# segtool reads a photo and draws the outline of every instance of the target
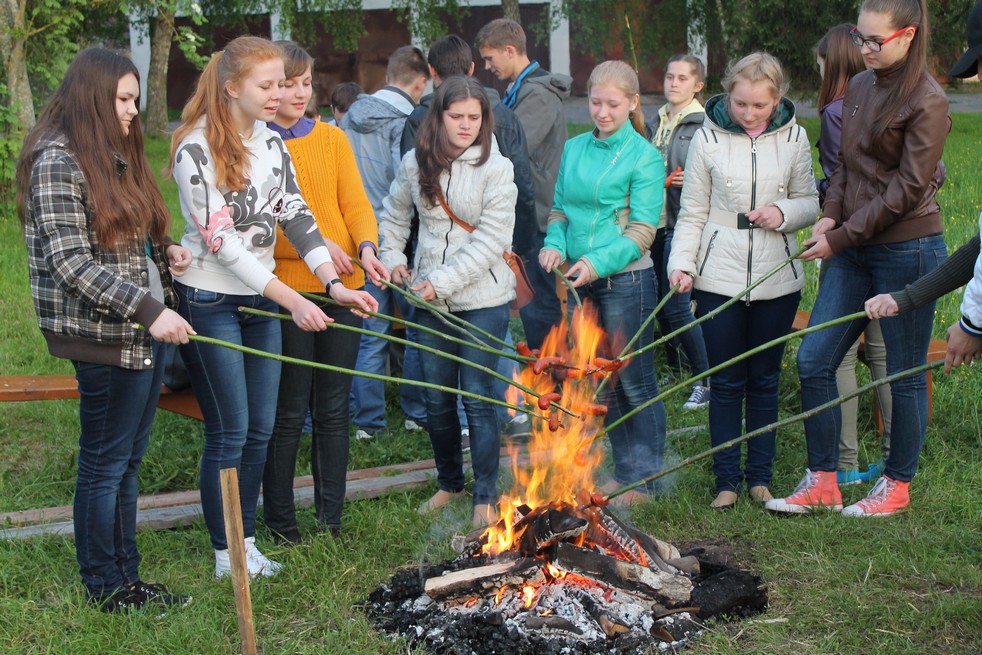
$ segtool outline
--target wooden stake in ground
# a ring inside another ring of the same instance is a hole
[[[234,590],[239,632],[243,655],[257,655],[257,649],[253,621],[248,569],[246,560],[237,471],[234,467],[220,470],[223,511],[226,536],[231,567],[231,574]]]

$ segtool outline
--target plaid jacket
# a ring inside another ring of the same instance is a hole
[[[52,355],[69,359],[136,369],[153,368],[149,331],[136,328],[133,323],[150,326],[166,307],[150,295],[146,248],[141,241],[114,251],[99,245],[82,172],[63,134],[51,134],[41,139],[34,150],[25,220],[25,236],[32,296],[39,325]],[[153,244],[149,250],[159,272],[168,305],[176,304],[166,261],[166,244]],[[117,175],[126,175],[126,163],[117,157]]]

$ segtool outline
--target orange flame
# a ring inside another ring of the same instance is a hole
[[[553,580],[558,580],[564,578],[567,572],[555,566],[551,563],[546,563],[546,571],[549,577]]]
[[[524,607],[527,609],[531,607],[535,599],[536,592],[534,588],[530,585],[525,585],[522,591]]]
[[[529,465],[519,465],[517,450],[512,450],[512,465],[515,482],[514,488],[502,496],[501,505],[503,520],[489,529],[483,553],[494,554],[510,550],[522,533],[515,531],[511,519],[514,509],[524,504],[532,509],[550,503],[565,502],[577,507],[576,495],[578,490],[595,490],[594,473],[603,462],[603,452],[592,438],[602,429],[604,417],[593,411],[597,386],[605,373],[598,371],[593,361],[601,344],[606,344],[607,338],[592,307],[587,303],[582,310],[575,310],[571,322],[571,336],[565,322],[553,328],[544,340],[541,357],[559,357],[563,364],[535,374],[531,365],[520,370],[519,382],[540,396],[556,391],[557,378],[562,379],[560,405],[576,415],[560,414],[561,426],[555,432],[549,429],[546,412],[538,409],[536,398],[526,394],[525,403],[538,411],[532,419],[532,436],[529,442]],[[508,399],[518,400],[517,392]]]

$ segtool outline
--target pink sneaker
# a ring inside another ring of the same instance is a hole
[[[878,479],[875,485],[864,499],[855,504],[848,506],[843,510],[842,515],[852,517],[884,517],[892,515],[909,506],[909,482],[903,482],[895,480],[884,475]]]
[[[835,471],[827,472],[821,471],[813,472],[807,468],[805,476],[792,495],[785,498],[777,498],[769,500],[765,503],[765,508],[771,511],[785,513],[807,513],[816,509],[829,509],[838,511],[842,509],[842,502]]]

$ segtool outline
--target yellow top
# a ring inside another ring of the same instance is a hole
[[[312,132],[305,136],[286,140],[296,173],[296,178],[302,195],[310,207],[323,236],[334,241],[351,257],[358,258],[358,246],[367,241],[378,246],[378,225],[372,207],[363,187],[352,149],[341,129],[318,121]],[[295,290],[311,292],[324,292],[324,288],[279,229],[274,254],[276,264],[275,273],[280,280]],[[345,286],[354,290],[365,285],[365,276],[356,264],[354,274],[340,276]]]

